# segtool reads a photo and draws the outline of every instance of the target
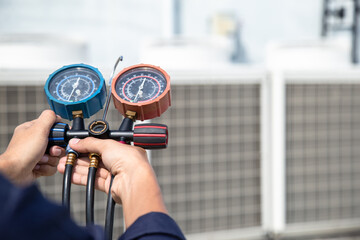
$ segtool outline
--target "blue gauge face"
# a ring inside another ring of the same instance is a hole
[[[54,75],[51,79],[48,86],[48,91],[55,99],[63,102],[72,103],[81,101],[90,97],[99,89],[101,83],[101,79],[97,73],[91,69],[83,67],[75,67],[71,68],[68,68],[61,71]]]
[[[73,64],[71,65],[64,66],[51,74],[47,80],[44,88],[48,102],[51,108],[55,113],[68,120],[73,120],[73,111],[82,111],[84,118],[88,118],[100,110],[103,106],[106,100],[106,88],[104,80],[101,73],[95,68],[89,65],[83,64]]]

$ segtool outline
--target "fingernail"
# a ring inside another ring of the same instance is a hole
[[[74,138],[70,140],[69,143],[74,144],[76,144],[81,140],[77,138]]]
[[[36,165],[34,168],[35,170],[39,170],[40,169],[40,165]]]
[[[53,151],[53,155],[56,156],[60,156],[62,152],[61,149],[55,148]]]
[[[48,162],[49,158],[47,155],[45,155],[41,158],[40,162],[44,163]]]

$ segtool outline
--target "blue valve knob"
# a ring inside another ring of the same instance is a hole
[[[65,148],[67,146],[66,133],[69,129],[69,125],[64,123],[55,123],[51,129],[50,130],[48,141],[47,153],[50,148],[51,147],[55,145]]]

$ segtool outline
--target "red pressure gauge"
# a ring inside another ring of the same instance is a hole
[[[141,120],[151,119],[159,116],[166,111],[171,104],[170,87],[170,77],[164,70],[159,67],[147,64],[139,64],[124,69],[112,80],[112,93],[114,100],[114,104],[118,111],[122,113],[125,117],[127,111],[137,112],[136,119]]]

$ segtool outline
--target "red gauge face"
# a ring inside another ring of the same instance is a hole
[[[118,74],[114,79],[112,85],[112,93],[114,97],[114,102],[117,109],[125,116],[127,110],[133,111],[137,113],[137,119],[144,120],[160,116],[170,105],[170,79],[168,75],[165,71],[158,67],[146,64],[140,64],[125,69]]]
[[[167,85],[167,81],[164,75],[156,69],[151,68],[147,67],[139,67],[130,70],[124,73],[116,80],[115,89],[118,96],[124,100],[133,103],[145,103],[153,100],[159,97],[166,89]]]

